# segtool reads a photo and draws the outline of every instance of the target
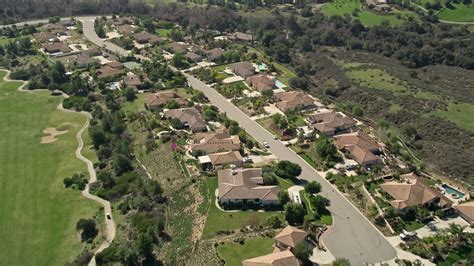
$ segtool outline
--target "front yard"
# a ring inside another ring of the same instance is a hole
[[[210,204],[207,219],[205,223],[202,239],[208,239],[213,238],[221,234],[233,233],[229,231],[234,231],[245,227],[249,225],[265,225],[269,217],[277,215],[282,220],[284,220],[283,213],[279,211],[254,211],[250,210],[246,211],[229,212],[225,212],[217,208],[215,203],[216,199],[215,192],[218,185],[216,176],[205,179],[208,189]]]

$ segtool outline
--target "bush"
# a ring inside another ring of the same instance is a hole
[[[82,173],[80,174],[74,173],[71,177],[67,178],[66,177],[63,181],[65,187],[68,188],[70,187],[80,189],[78,190],[83,190],[85,187],[88,181],[87,180]]]
[[[312,181],[306,185],[304,190],[310,194],[316,194],[320,192],[321,190],[321,184],[315,181]]]
[[[77,222],[76,226],[76,230],[81,231],[81,241],[83,242],[87,241],[91,241],[97,236],[98,230],[96,227],[96,222],[92,219],[81,219]]]
[[[289,224],[292,225],[302,224],[304,221],[304,217],[306,213],[306,211],[303,206],[302,204],[294,203],[287,203],[285,206],[285,217]]]

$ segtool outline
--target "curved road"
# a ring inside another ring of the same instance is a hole
[[[225,112],[231,119],[237,121],[241,127],[245,129],[250,135],[260,142],[266,141],[269,143],[271,152],[275,154],[280,160],[288,160],[298,164],[302,167],[302,173],[300,178],[309,181],[314,180],[320,182],[322,186],[322,194],[330,200],[331,204],[329,208],[334,218],[333,225],[324,240],[325,245],[335,257],[344,257],[349,259],[353,265],[362,265],[365,263],[375,263],[389,260],[394,258],[396,254],[395,250],[377,228],[354,206],[336,189],[313,168],[300,157],[290,149],[277,140],[273,140],[272,134],[259,125],[216,91],[203,82],[183,72],[186,77],[189,85],[195,89],[202,91],[214,105],[218,107],[221,112]],[[129,54],[129,52],[109,42],[105,42],[97,36],[94,30],[92,18],[82,18],[84,34],[92,43],[105,48],[112,52],[125,56]],[[140,56],[139,59],[145,60],[149,59]]]
[[[331,253],[336,257],[341,257],[348,258],[353,265],[362,265],[366,263],[376,263],[391,260],[396,256],[395,250],[377,228],[354,206],[335,188],[312,167],[290,149],[277,140],[273,140],[272,134],[259,125],[216,91],[203,82],[189,75],[183,73],[186,77],[190,86],[203,92],[212,103],[219,108],[221,112],[225,112],[233,120],[237,121],[241,127],[245,129],[250,135],[260,142],[265,141],[269,143],[271,152],[275,154],[279,159],[291,161],[300,165],[302,169],[302,173],[299,179],[310,181],[314,180],[320,182],[322,186],[322,194],[331,201],[329,208],[333,216],[333,224],[330,230],[326,235],[324,242]],[[128,56],[129,52],[109,42],[105,42],[96,35],[93,23],[95,17],[82,17],[77,19],[82,20],[84,33],[87,39],[98,46],[104,47],[111,52],[124,56]],[[149,59],[142,56],[136,57],[143,60]],[[18,23],[18,27],[25,23]],[[34,24],[31,20],[29,23]]]
[[[111,206],[110,202],[94,195],[90,194],[89,190],[90,188],[90,184],[97,181],[96,172],[94,168],[93,163],[88,159],[81,154],[84,144],[82,137],[83,132],[89,127],[90,123],[91,115],[86,112],[79,112],[86,115],[86,121],[79,131],[76,133],[76,138],[78,145],[75,152],[75,156],[80,160],[86,163],[89,175],[89,180],[85,188],[82,192],[82,194],[84,197],[95,201],[102,205],[104,209],[104,220],[106,226],[105,239],[96,250],[94,253],[94,256],[90,264],[95,265],[95,255],[99,253],[110,245],[110,243],[114,240],[116,232],[116,226],[112,215]],[[39,91],[49,91],[47,90],[36,90],[32,91],[24,89],[28,82],[21,80],[11,80],[9,76],[11,72],[5,69],[0,69],[1,71],[5,71],[7,73],[4,77],[4,81],[8,81],[21,82],[22,84],[18,89],[18,91],[31,93]],[[64,109],[62,103],[58,105],[58,110],[65,112],[78,113],[68,109]],[[106,214],[110,214],[111,219],[109,220],[105,215]],[[61,94],[65,99],[69,96],[65,94]]]

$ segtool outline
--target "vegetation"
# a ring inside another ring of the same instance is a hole
[[[281,218],[284,216],[280,213],[282,212],[270,211],[261,212],[253,211],[223,212],[222,210],[218,209],[215,203],[216,202],[215,191],[217,187],[217,178],[209,178],[206,180],[209,190],[210,198],[210,206],[205,225],[202,236],[202,239],[209,239],[221,234],[227,234],[244,227],[248,225],[265,225],[269,217],[276,216]]]
[[[237,266],[241,265],[243,260],[265,255],[271,253],[273,249],[273,245],[274,241],[272,238],[261,237],[257,237],[248,240],[242,241],[244,243],[236,243],[228,242],[218,246],[217,251],[220,257],[224,260],[226,265],[233,266]]]
[[[75,135],[85,122],[85,116],[81,114],[66,113],[56,110],[61,98],[51,97],[48,93],[40,92],[33,94],[17,92],[20,82],[3,82],[4,72],[0,72],[0,110],[3,115],[0,117],[1,133],[0,150],[9,152],[0,152],[0,170],[2,174],[0,209],[1,216],[0,223],[0,257],[5,264],[29,264],[33,261],[45,265],[62,265],[74,259],[81,251],[83,246],[76,236],[75,224],[81,217],[91,217],[99,210],[96,204],[83,198],[79,191],[65,189],[62,182],[64,177],[86,170],[85,164],[81,163],[74,155],[77,144]],[[41,144],[41,132],[48,127],[54,127],[60,130],[69,130],[65,134],[56,137],[57,141],[47,144]],[[90,140],[87,133],[83,135],[86,142],[84,152],[88,158],[94,160],[93,153],[89,150]]]

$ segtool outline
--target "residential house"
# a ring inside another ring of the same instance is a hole
[[[134,18],[130,16],[125,16],[127,17],[120,17],[113,20],[113,25],[118,26],[129,25],[133,24],[134,20]]]
[[[127,25],[123,25],[117,26],[116,27],[117,32],[123,35],[128,36],[134,33],[135,29],[136,28],[131,25],[125,24]]]
[[[146,86],[149,81],[148,76],[147,78],[146,74],[140,75],[142,76],[135,74],[132,74],[125,76],[123,80],[123,85],[126,86],[134,88],[137,90],[141,90],[146,89],[147,86]]]
[[[250,77],[256,73],[255,68],[251,62],[245,61],[243,62],[234,63],[230,65],[229,64],[229,69],[235,74],[240,76],[244,78]]]
[[[276,245],[280,250],[291,249],[301,242],[306,240],[308,233],[305,231],[292,226],[286,226],[281,232],[277,234],[274,238],[276,241]]]
[[[108,63],[107,63],[99,68],[98,70],[97,68],[97,76],[99,79],[103,79],[120,76],[124,74],[125,74],[124,68],[123,64],[117,61],[112,61]]]
[[[83,53],[79,55],[78,55],[73,63],[76,67],[80,69],[87,68],[90,66],[97,64],[99,62],[94,58],[89,56]]]
[[[164,39],[157,36],[144,31],[136,33],[133,34],[133,38],[137,43],[142,44],[148,43],[153,44],[157,43],[164,40]]]
[[[266,255],[253,258],[242,261],[243,266],[298,266],[300,265],[298,259],[294,256],[292,252],[288,250],[284,250],[286,251],[282,251],[271,253]]]
[[[98,56],[102,55],[102,53],[99,49],[95,48],[91,48],[82,52],[83,54],[91,57]]]
[[[215,49],[208,50],[204,50],[204,52],[206,55],[208,60],[212,62],[217,61],[222,58],[224,54],[224,50],[220,48],[213,48]]]
[[[171,53],[175,54],[177,53],[181,53],[185,54],[188,50],[186,46],[185,45],[178,42],[173,42],[168,45],[168,49]]]
[[[381,159],[374,154],[380,153],[381,147],[372,139],[366,134],[360,131],[358,132],[348,133],[335,136],[335,144],[338,149],[344,152],[349,152],[351,158],[364,167],[371,167],[377,164],[381,163]]]
[[[227,35],[227,39],[235,41],[249,42],[253,41],[253,35],[241,32],[233,32],[235,33],[230,33]]]
[[[257,91],[261,92],[275,89],[276,88],[274,79],[270,78],[266,75],[256,75],[248,77],[246,79],[247,84]]]
[[[202,56],[198,54],[192,52],[188,52],[185,56],[188,60],[192,62],[197,63],[201,61],[202,61]]]
[[[59,42],[51,42],[53,43],[48,43],[43,46],[44,51],[49,54],[66,54],[72,52],[72,51],[73,50],[63,43]]]
[[[286,112],[290,110],[301,110],[305,109],[314,108],[315,107],[314,103],[314,99],[308,95],[304,93],[295,91],[289,91],[291,92],[279,93],[274,95],[278,98],[279,102],[276,103],[276,107],[282,111],[282,112]]]
[[[472,202],[467,202],[454,206],[454,207],[462,218],[466,220],[470,225],[472,227],[474,227],[474,201],[470,201]]]
[[[240,167],[243,163],[243,159],[239,151],[225,151],[227,152],[213,153],[211,154],[198,157],[198,159],[203,169],[209,168],[214,169],[222,169],[226,166],[234,165],[236,167]]]
[[[189,128],[193,132],[202,132],[207,130],[207,125],[200,112],[196,108],[192,107],[191,108],[187,108],[175,109],[169,110],[164,113],[164,117],[168,119],[179,119],[184,126]]]
[[[59,23],[55,23],[53,24],[47,24],[42,27],[42,30],[45,31],[50,32],[56,35],[57,36],[63,36],[67,35],[67,27],[65,24]]]
[[[150,110],[155,110],[165,105],[169,102],[173,101],[177,102],[180,106],[185,106],[187,105],[187,101],[181,98],[172,91],[159,91],[161,92],[154,93],[149,95],[147,99],[147,105]]]
[[[322,134],[328,136],[332,136],[339,133],[348,131],[356,126],[356,121],[349,117],[339,112],[329,111],[331,112],[326,112],[317,114],[310,116],[307,120],[312,126]]]
[[[192,152],[202,151],[206,154],[214,153],[220,151],[235,151],[240,150],[240,138],[236,135],[230,135],[226,129],[220,129],[213,132],[196,134],[190,147]]]
[[[36,42],[40,43],[51,42],[57,42],[58,40],[58,38],[56,34],[52,32],[46,31],[42,31],[44,32],[34,33],[33,35],[33,39],[37,41]]]
[[[392,181],[381,184],[380,188],[391,196],[394,200],[390,200],[390,204],[396,209],[403,210],[410,207],[423,206],[435,204],[441,207],[449,206],[453,203],[439,192],[432,188],[422,183],[418,177],[412,173],[408,174],[402,175],[402,179],[406,179],[403,183]]]
[[[241,168],[236,170],[230,169],[218,170],[218,198],[220,203],[236,203],[240,202],[244,203],[251,202],[264,205],[273,204],[279,204],[278,195],[279,189],[277,185],[263,185],[262,168],[247,168],[245,169]]]

